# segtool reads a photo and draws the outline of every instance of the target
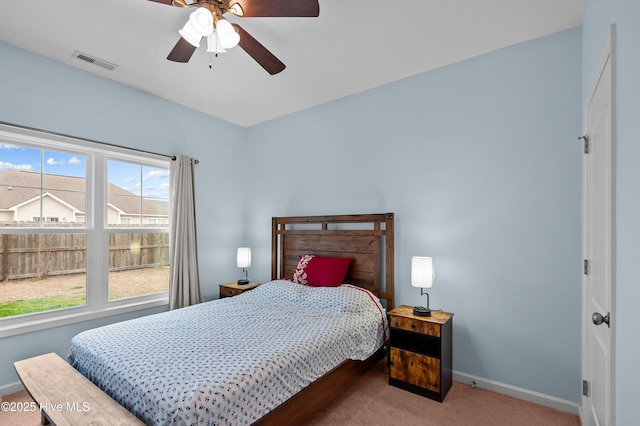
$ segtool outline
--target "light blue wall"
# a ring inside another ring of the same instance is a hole
[[[185,154],[200,159],[200,164],[196,167],[197,216],[199,231],[199,255],[203,297],[210,300],[218,295],[218,284],[235,278],[239,274],[235,264],[235,247],[243,244],[242,215],[237,215],[240,198],[234,164],[240,163],[244,129],[178,105],[52,61],[5,44],[0,44],[0,121],[55,132],[167,154]],[[12,363],[17,360],[50,351],[66,354],[71,337],[79,331],[112,321],[125,319],[134,316],[131,314],[13,337],[0,339],[0,387],[18,381]],[[141,315],[158,310],[137,313]]]
[[[396,304],[425,304],[425,300],[410,285],[409,261],[412,255],[434,256],[436,279],[430,294],[432,307],[454,312],[454,369],[575,402],[580,402],[581,212],[581,149],[576,139],[581,129],[580,101],[581,97],[581,30],[575,29],[492,53],[247,129],[249,184],[247,195],[247,238],[257,255],[251,271],[261,281],[269,278],[269,218],[273,216],[350,213],[396,212]]]
[[[615,332],[615,382],[616,425],[640,425],[640,413],[637,407],[637,386],[640,381],[640,369],[637,364],[640,351],[639,327],[640,323],[635,307],[640,299],[640,286],[637,281],[640,274],[640,264],[637,259],[640,236],[640,167],[640,144],[638,139],[640,112],[640,49],[640,3],[636,0],[588,0],[584,25],[583,48],[583,106],[599,64],[611,24],[616,24],[617,40],[616,80],[617,144],[616,199],[616,267],[616,298],[613,316]]]
[[[245,130],[142,93],[1,44],[0,120],[160,152],[182,152],[201,159],[197,179],[200,263],[205,297],[217,296],[216,284],[235,278],[234,248],[243,243],[254,248],[250,278],[265,282],[270,276],[270,217],[279,215],[396,212],[396,304],[425,304],[409,283],[409,262],[412,255],[429,255],[435,258],[437,275],[431,294],[432,307],[454,312],[454,369],[575,402],[580,401],[580,236],[581,154],[576,138],[581,129],[580,30],[576,29],[529,42],[253,127]],[[79,328],[72,326],[0,341],[2,372],[17,358],[53,349],[45,342],[67,341]],[[0,386],[17,379],[0,372]],[[247,167],[240,174],[235,167],[243,156]],[[13,350],[13,344],[27,346],[29,350]],[[50,336],[40,346],[39,337]]]

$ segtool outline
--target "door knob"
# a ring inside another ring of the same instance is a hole
[[[606,316],[601,316],[603,315],[595,311],[592,316],[592,320],[595,325],[600,325],[604,323],[606,323],[609,328],[610,326],[610,313],[607,313]]]

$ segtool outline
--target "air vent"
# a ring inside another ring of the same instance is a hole
[[[85,53],[76,50],[71,56],[80,60],[96,65],[106,69],[112,71],[117,67],[117,65],[97,58]]]

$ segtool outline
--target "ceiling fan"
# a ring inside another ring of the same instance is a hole
[[[284,70],[285,66],[281,61],[238,24],[230,24],[222,15],[228,12],[240,17],[319,17],[319,7],[318,0],[148,0],[176,7],[188,7],[195,8],[186,24],[179,32],[180,38],[168,56],[168,60],[185,63],[189,61],[203,37],[207,37],[208,51],[216,54],[226,52],[226,49],[239,45],[246,52],[272,76]]]

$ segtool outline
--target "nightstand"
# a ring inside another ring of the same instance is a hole
[[[236,296],[250,290],[255,288],[260,285],[260,283],[252,282],[248,284],[244,285],[240,285],[235,282],[228,283],[219,285],[219,290],[220,298]]]
[[[431,316],[413,316],[413,306],[400,306],[388,312],[390,328],[389,371],[389,384],[438,401],[442,402],[450,388],[452,384],[452,313],[433,311]]]

